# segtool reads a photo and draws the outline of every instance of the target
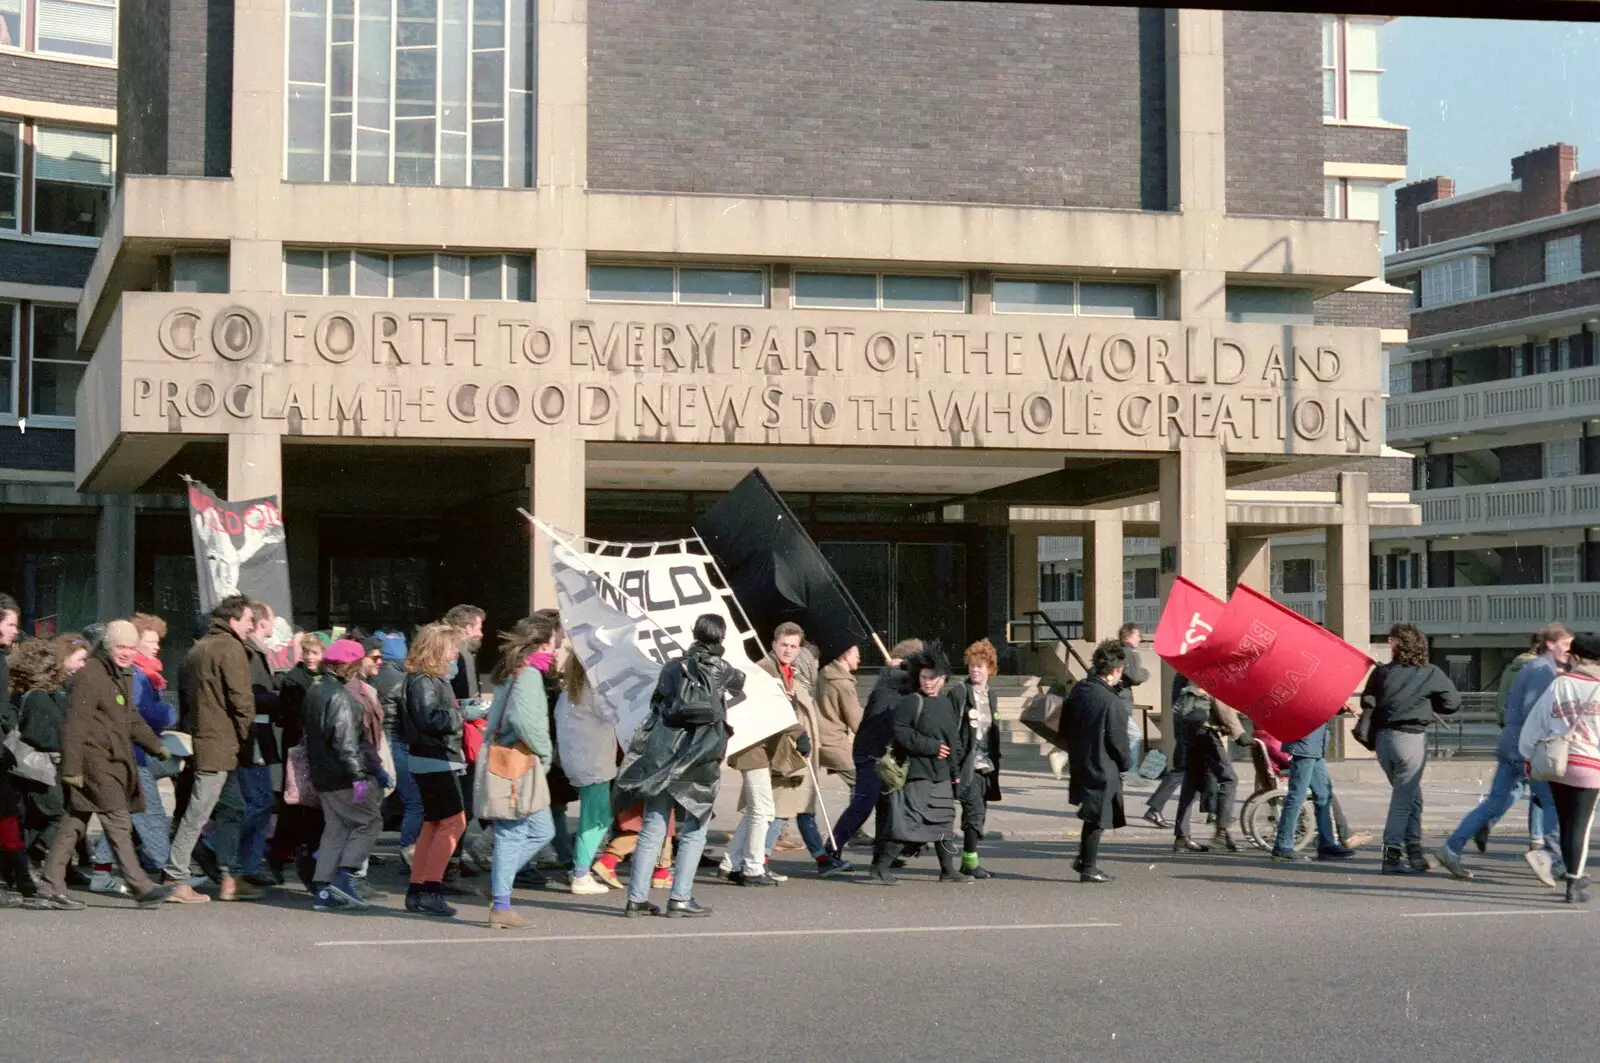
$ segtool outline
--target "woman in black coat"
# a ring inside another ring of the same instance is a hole
[[[17,695],[16,707],[20,738],[35,749],[59,755],[61,748],[60,730],[66,714],[67,696],[64,691],[66,675],[51,640],[34,638],[21,641],[11,654],[11,683]],[[28,850],[33,859],[41,862],[52,844],[58,827],[67,810],[60,782],[48,786],[20,779],[12,779],[21,799],[22,827]]]
[[[880,796],[877,809],[878,836],[870,874],[885,885],[898,884],[898,878],[889,872],[893,862],[907,845],[934,842],[941,870],[939,882],[969,884],[975,880],[958,872],[954,844],[950,837],[954,825],[956,793],[962,783],[971,779],[970,737],[967,722],[943,687],[949,672],[948,660],[935,644],[905,658],[904,666],[912,686],[895,708],[892,745],[907,761],[906,783],[900,790]]]
[[[1127,731],[1128,710],[1117,692],[1125,660],[1125,647],[1118,640],[1107,640],[1097,645],[1091,664],[1091,674],[1073,687],[1062,712],[1062,737],[1071,761],[1069,802],[1078,806],[1082,825],[1080,853],[1073,865],[1082,882],[1104,883],[1111,880],[1096,865],[1102,830],[1126,826],[1121,789],[1121,775],[1133,767]]]

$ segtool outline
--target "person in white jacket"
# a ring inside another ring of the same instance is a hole
[[[1534,778],[1548,777],[1559,823],[1562,854],[1566,868],[1566,903],[1584,903],[1588,901],[1585,871],[1591,830],[1600,793],[1600,667],[1600,636],[1576,635],[1571,642],[1568,673],[1559,675],[1530,711],[1520,734],[1519,753],[1529,764]]]
[[[609,887],[591,874],[591,867],[612,820],[611,783],[616,778],[619,748],[615,710],[597,695],[575,653],[568,650],[560,667],[561,692],[555,707],[555,720],[562,767],[579,794],[579,822],[573,845],[573,870],[569,885],[572,893],[594,895],[608,892]]]

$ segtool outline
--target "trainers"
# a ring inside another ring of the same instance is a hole
[[[1541,848],[1524,852],[1524,858],[1539,881],[1549,888],[1557,888],[1558,884],[1553,872],[1554,859],[1547,850]]]
[[[1153,809],[1149,809],[1141,816],[1144,821],[1157,828],[1166,829],[1172,826],[1171,822],[1165,818],[1159,810]]]
[[[827,878],[842,874],[853,872],[855,869],[854,865],[834,855],[818,866],[818,873],[820,877]]]
[[[1293,850],[1285,850],[1273,849],[1270,855],[1271,862],[1295,863],[1308,861],[1307,857]]]
[[[1436,856],[1440,864],[1455,878],[1461,880],[1469,880],[1473,878],[1472,872],[1465,867],[1460,855],[1445,845],[1436,850]]]
[[[433,917],[448,918],[453,917],[457,914],[456,909],[444,901],[442,893],[421,893],[415,909],[409,909],[421,914]]]
[[[779,873],[771,869],[770,865],[766,865],[763,872],[776,883],[781,884],[788,881],[788,876]]]
[[[167,902],[183,904],[202,904],[211,902],[210,897],[197,891],[189,883],[181,883],[174,886],[173,890],[166,898]]]
[[[122,878],[114,872],[110,871],[96,870],[92,875],[89,887],[91,892],[112,895],[130,895],[131,892]]]
[[[339,870],[327,884],[325,888],[332,894],[353,907],[363,909],[369,906],[360,895],[359,889],[353,881],[354,877],[349,870]]]
[[[569,886],[570,892],[577,895],[602,895],[610,892],[609,887],[592,874],[572,876]]]
[[[688,900],[669,899],[664,915],[668,918],[697,917],[707,917],[712,914],[712,910],[701,905],[692,898]]]
[[[615,874],[614,870],[598,860],[591,867],[591,874],[597,879],[611,889],[622,889],[623,885]]]
[[[532,924],[515,911],[510,909],[491,909],[488,922],[489,930],[520,930],[532,928]]]
[[[313,911],[346,911],[355,909],[355,905],[346,899],[340,894],[332,890],[330,886],[324,885],[316,890],[313,897]]]
[[[733,884],[739,886],[760,887],[775,886],[779,883],[774,877],[768,874],[752,875],[742,871],[736,871],[729,874],[728,881]]]

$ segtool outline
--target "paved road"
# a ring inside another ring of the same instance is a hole
[[[928,857],[915,863],[899,888],[807,877],[802,859],[779,862],[794,878],[779,889],[743,889],[708,880],[696,892],[717,914],[707,921],[623,920],[620,893],[592,899],[551,892],[518,894],[532,932],[489,935],[484,901],[464,903],[460,920],[446,924],[403,914],[397,894],[367,914],[315,914],[299,889],[275,891],[270,902],[140,911],[105,898],[83,913],[3,912],[6,963],[0,965],[4,1058],[65,1060],[368,1059],[763,1060],[907,1059],[1312,1061],[1593,1059],[1593,984],[1600,971],[1595,915],[1565,908],[1526,873],[1513,840],[1493,843],[1481,881],[1381,878],[1372,849],[1351,865],[1271,866],[1262,855],[1173,857],[1161,832],[1129,828],[1107,844],[1103,865],[1118,878],[1111,886],[1079,885],[1067,866],[1073,848],[1061,842],[1004,842],[985,861],[1005,877],[972,886],[938,886]]]

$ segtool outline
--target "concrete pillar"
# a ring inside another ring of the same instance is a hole
[[[1095,517],[1086,528],[1083,536],[1084,556],[1084,639],[1093,642],[1114,637],[1122,623],[1124,614],[1123,595],[1124,551],[1123,521],[1117,516]]]
[[[1365,651],[1371,643],[1370,616],[1370,539],[1368,497],[1368,476],[1364,473],[1342,472],[1339,476],[1339,495],[1342,519],[1340,524],[1328,528],[1326,538],[1326,603],[1325,626],[1352,644]]]
[[[1226,209],[1225,126],[1224,13],[1219,10],[1174,9],[1167,12],[1168,207],[1183,214],[1183,241],[1189,245],[1182,268],[1168,286],[1174,317],[1187,321],[1225,318],[1225,272],[1208,268],[1208,251],[1215,229]]]
[[[96,538],[95,563],[96,617],[102,622],[131,615],[135,608],[135,507],[131,497],[107,495],[99,511]]]
[[[1019,621],[1027,619],[1026,613],[1040,609],[1039,588],[1040,579],[1039,548],[1040,535],[1035,532],[1019,531],[1013,526],[1010,536],[1010,620]]]
[[[1178,451],[1161,456],[1159,472],[1162,599],[1166,599],[1175,578],[1181,575],[1220,598],[1227,597],[1226,462],[1220,443],[1212,440],[1182,439]],[[1151,692],[1147,702],[1155,705],[1157,696],[1162,709],[1161,747],[1170,754],[1175,730],[1170,722],[1171,692],[1175,671],[1162,661],[1159,692]]]
[[[1270,594],[1270,538],[1262,536],[1242,536],[1231,539],[1229,581],[1229,592],[1242,583],[1264,594]]]
[[[268,496],[278,496],[280,512],[285,508],[282,497],[282,467],[281,438],[276,435],[249,433],[233,433],[228,436],[228,477],[225,497],[230,501],[241,501]]]
[[[583,440],[566,437],[536,442],[529,447],[531,465],[530,512],[553,527],[574,536],[582,536],[584,532],[585,509],[586,444]],[[548,537],[534,529],[530,538],[531,551],[529,580],[530,610],[557,606],[554,583],[550,570]]]

